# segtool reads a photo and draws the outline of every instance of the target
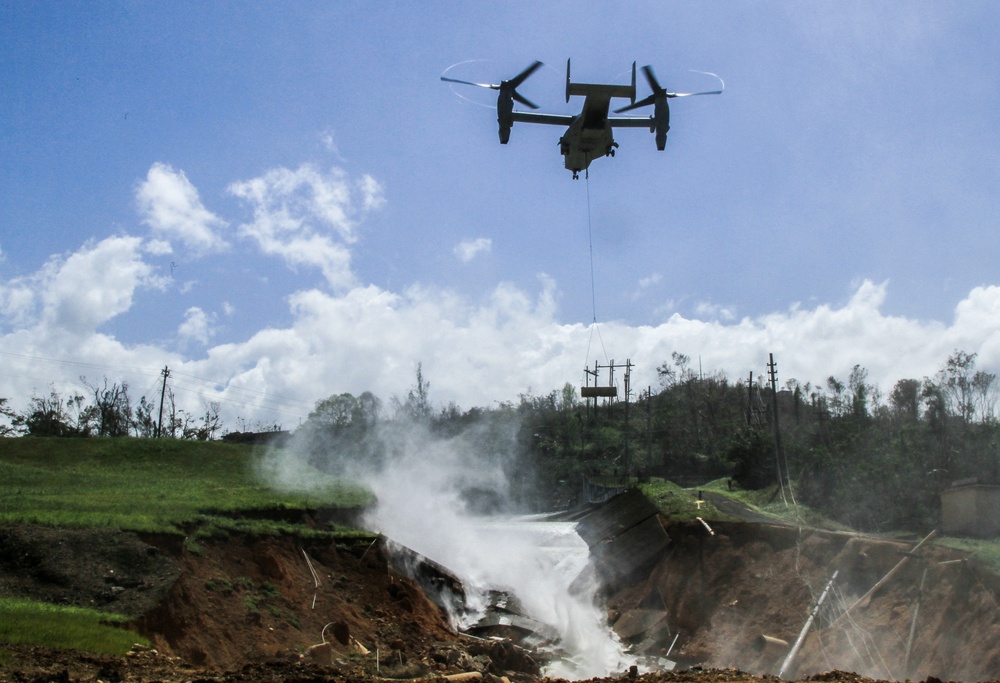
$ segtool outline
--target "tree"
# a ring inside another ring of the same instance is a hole
[[[89,384],[82,376],[81,381],[89,388],[94,397],[94,401],[88,414],[89,419],[92,423],[92,432],[99,436],[120,437],[129,435],[133,422],[133,411],[128,393],[128,385],[124,382],[109,385],[106,377],[103,387]]]
[[[869,397],[872,391],[867,383],[868,371],[857,363],[852,369],[848,382],[848,386],[851,396],[851,413],[856,418],[867,418],[869,414]]]
[[[156,406],[144,396],[142,396],[138,405],[135,409],[133,423],[133,427],[135,436],[143,438],[154,438],[156,431]]]
[[[404,402],[394,397],[393,401],[397,415],[419,423],[428,424],[433,416],[433,410],[429,400],[429,393],[430,383],[424,379],[422,372],[422,363],[418,363],[416,371],[416,383],[408,392]]]
[[[972,377],[972,398],[974,406],[980,417],[980,421],[985,424],[995,419],[995,410],[998,394],[997,375],[979,370]]]
[[[357,397],[357,414],[354,419],[355,422],[360,422],[366,431],[374,428],[380,419],[382,412],[382,401],[370,391],[365,391]]]
[[[973,399],[973,379],[975,366],[976,354],[957,350],[947,359],[945,367],[939,372],[939,382],[947,407],[951,414],[960,417],[963,424],[969,424],[972,420],[975,410]]]
[[[205,412],[200,419],[200,424],[192,425],[186,423],[184,428],[183,437],[187,439],[194,439],[204,441],[213,440],[218,430],[221,429],[221,421],[220,412],[221,404],[218,402],[209,402],[205,408]]]
[[[831,375],[827,380],[827,386],[831,394],[829,401],[830,410],[833,415],[838,416],[845,414],[846,410],[845,406],[846,402],[844,396],[846,387],[844,382]]]
[[[306,419],[316,428],[333,433],[341,433],[351,425],[352,421],[360,411],[359,400],[349,393],[342,393],[318,401],[315,408]]]
[[[6,424],[0,422],[0,437],[9,436],[18,433],[17,420],[17,414],[13,409],[9,407],[7,398],[0,398],[0,417],[7,420]]]
[[[920,416],[921,382],[914,379],[901,379],[896,382],[889,396],[889,400],[891,412],[894,416],[906,422],[915,423]]]
[[[675,351],[670,355],[673,362],[673,368],[665,362],[656,368],[662,386],[668,389],[684,383],[696,377],[689,366],[691,357]]]
[[[732,477],[742,487],[748,489],[759,489],[775,483],[777,476],[773,439],[763,430],[747,428],[740,431],[731,442],[726,456],[732,464]]]
[[[18,426],[23,426],[29,436],[37,436],[76,437],[89,435],[88,418],[83,406],[84,398],[81,394],[74,394],[66,401],[54,388],[50,388],[49,396],[33,396],[26,412],[16,418]]]

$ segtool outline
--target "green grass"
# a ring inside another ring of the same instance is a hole
[[[152,532],[179,532],[183,527],[202,524],[212,516],[223,526],[219,512],[359,506],[371,502],[370,492],[318,472],[310,472],[311,493],[287,493],[268,486],[257,473],[261,453],[248,446],[211,442],[139,439],[92,439],[0,438],[0,522],[29,522],[52,526],[103,527]],[[251,520],[229,525],[245,532],[273,533],[281,530],[279,523]]]
[[[944,536],[938,536],[931,542],[937,545],[964,551],[971,553],[970,557],[987,570],[994,574],[1000,575],[1000,541],[996,539],[979,539]]]
[[[115,625],[125,623],[125,617],[82,608],[57,606],[49,604],[0,597],[0,643],[29,645],[63,649],[75,649],[99,654],[122,655],[129,651],[134,643],[139,643],[148,646],[150,642],[137,633]]]
[[[666,516],[675,521],[689,521],[699,517],[708,520],[729,519],[706,501],[699,507],[696,502],[696,495],[691,491],[683,488],[667,480],[659,478],[652,478],[648,483],[640,484],[639,488],[646,497]]]
[[[785,505],[776,486],[755,490],[729,489],[728,480],[720,479],[698,487],[698,489],[722,494],[742,503],[757,512],[794,524],[802,524],[809,527],[833,531],[853,531],[849,527],[828,518],[800,503],[796,506]],[[721,513],[710,503],[704,504],[699,512],[696,507],[696,489],[685,489],[668,481],[655,478],[649,483],[638,486],[643,492],[665,515],[676,521],[689,521],[699,516],[708,521],[722,521],[732,519]],[[972,560],[987,571],[1000,576],[1000,539],[980,539],[938,536],[932,540],[932,544],[968,552]]]
[[[263,449],[225,443],[125,438],[108,439],[0,438],[0,523],[26,523],[79,528],[109,528],[146,532],[185,533],[185,546],[191,553],[202,553],[198,540],[233,534],[323,536],[347,541],[372,534],[342,527],[315,529],[280,518],[293,519],[298,515],[279,513],[324,507],[358,507],[374,501],[370,492],[299,464],[295,467],[302,480],[311,483],[309,493],[290,493],[268,485],[261,473]],[[90,610],[0,597],[0,666],[5,659],[2,644],[25,644],[106,654],[125,654],[135,642],[148,644],[140,635],[115,625],[125,622],[122,617]],[[266,586],[261,596],[270,595]],[[256,597],[249,597],[256,609]]]
[[[762,489],[748,490],[737,488],[730,490],[727,479],[718,479],[699,487],[705,490],[724,495],[743,504],[758,513],[792,524],[833,531],[852,531],[850,527],[825,516],[799,501],[794,505],[789,494],[784,500],[776,484]]]
[[[655,478],[646,484],[641,484],[638,488],[667,516],[676,521],[689,521],[699,516],[708,521],[732,521],[734,518],[722,512],[707,500],[698,508],[696,501],[696,490],[702,490],[724,495],[750,508],[757,513],[785,522],[830,530],[851,530],[844,525],[834,522],[801,503],[796,506],[785,504],[775,486],[757,490],[729,489],[728,479],[719,479],[700,486],[695,489],[686,489],[663,479]]]

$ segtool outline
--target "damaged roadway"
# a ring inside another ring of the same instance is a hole
[[[539,679],[541,661],[510,634],[483,631],[478,638],[456,632],[419,583],[393,563],[384,543],[239,536],[200,540],[197,549],[175,536],[144,536],[105,531],[57,530],[12,525],[0,528],[0,593],[126,614],[152,645],[120,658],[15,646],[4,650],[0,678],[12,681],[334,681],[443,677],[469,673],[474,679],[524,681]],[[639,655],[677,660],[685,671],[642,674],[643,681],[745,681],[771,677],[784,652],[760,646],[764,635],[786,643],[794,640],[817,594],[835,568],[842,572],[829,613],[822,612],[790,675],[796,679],[860,681],[863,674],[879,679],[989,680],[1000,677],[1000,629],[997,579],[957,552],[934,546],[923,551],[844,623],[831,628],[837,605],[853,603],[900,561],[914,544],[844,534],[739,523],[713,523],[714,536],[697,523],[673,524],[657,514],[638,513],[643,501],[632,500],[622,515],[596,516],[580,528],[601,568],[610,622]],[[928,572],[908,672],[902,668],[920,574]],[[528,621],[510,620],[525,632],[538,631]],[[630,532],[643,540],[623,542]],[[824,674],[831,670],[862,672]]]

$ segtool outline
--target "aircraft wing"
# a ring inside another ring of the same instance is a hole
[[[611,127],[623,127],[650,128],[654,127],[655,123],[652,117],[610,117],[606,120]]]
[[[538,113],[530,112],[514,111],[512,115],[515,122],[533,123],[540,124],[565,126],[569,127],[577,116],[569,115],[562,115]]]

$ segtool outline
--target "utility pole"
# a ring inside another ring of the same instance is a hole
[[[631,468],[631,459],[629,449],[629,441],[630,437],[629,430],[630,383],[630,374],[632,365],[629,358],[627,359],[624,379],[625,399],[624,428],[624,441],[625,471],[626,485],[628,485]]]
[[[773,353],[769,353],[768,376],[772,392],[772,421],[775,443],[775,457],[779,486],[783,501],[787,507],[788,502],[785,493],[785,479],[782,464],[782,460],[781,456],[782,452],[778,419],[777,378],[776,365],[773,358]]]
[[[777,367],[773,357],[773,353],[769,353],[768,370],[772,393],[773,426],[775,442],[775,453],[779,484],[783,500],[787,506],[788,502],[785,496],[785,485],[788,484],[793,504],[795,503],[793,494],[791,492],[787,463],[783,449],[779,425],[777,378]]]
[[[653,439],[652,428],[652,403],[651,386],[648,386],[646,394],[647,420],[646,433],[647,431],[647,457],[646,462],[648,467],[652,460]]]
[[[166,365],[161,373],[163,377],[159,410],[159,415],[155,433],[155,438],[160,438],[162,424],[163,410],[167,379],[169,375],[169,369]]]

